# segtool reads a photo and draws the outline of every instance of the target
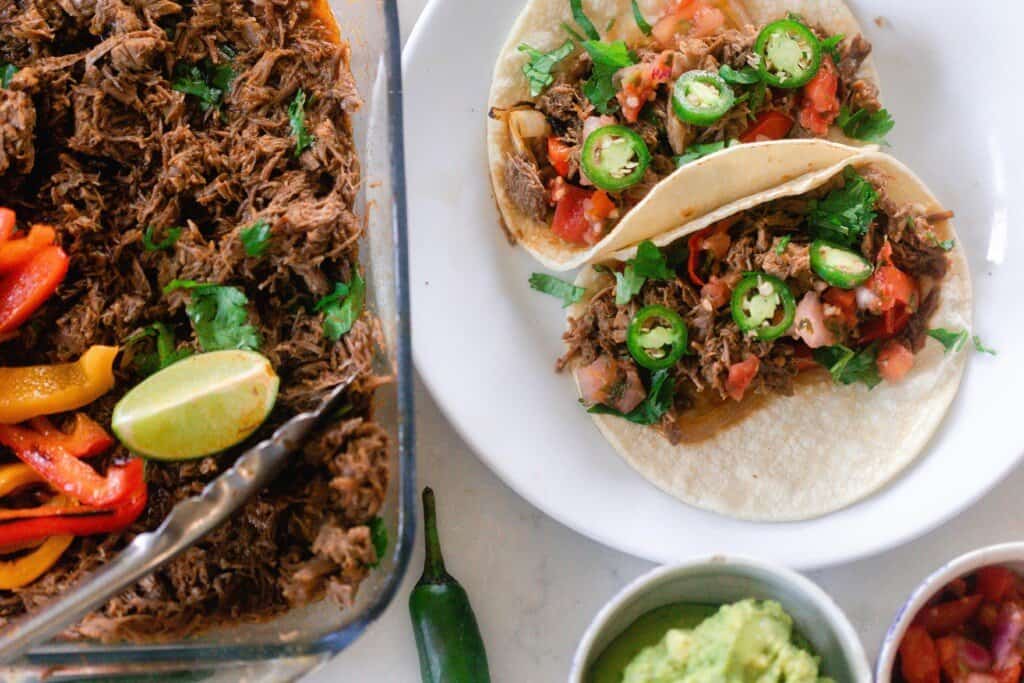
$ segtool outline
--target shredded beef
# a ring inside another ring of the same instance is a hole
[[[349,68],[349,46],[337,43],[302,3],[206,0],[182,4],[168,0],[17,0],[0,4],[0,59],[20,68],[6,90],[0,90],[0,198],[17,211],[21,229],[36,222],[53,224],[72,265],[63,284],[18,336],[0,345],[0,366],[66,362],[94,344],[122,344],[116,389],[84,410],[105,425],[118,398],[141,379],[135,360],[152,349],[153,339],[130,345],[127,340],[147,325],[160,321],[174,331],[180,346],[198,350],[186,312],[187,293],[162,294],[162,288],[175,278],[241,287],[248,299],[250,319],[282,381],[277,404],[261,435],[312,404],[341,379],[355,376],[344,420],[325,429],[292,459],[282,474],[228,522],[167,566],[100,608],[66,635],[105,640],[175,639],[220,624],[264,619],[325,596],[347,606],[377,558],[367,526],[382,505],[389,482],[389,438],[372,417],[372,392],[386,380],[371,369],[383,338],[378,320],[363,314],[339,343],[327,339],[314,303],[354,272],[363,222],[353,209],[362,180],[349,115],[360,103]],[[149,503],[141,518],[122,534],[77,538],[51,571],[22,589],[0,592],[0,624],[52,598],[115,555],[135,534],[156,528],[176,503],[196,493],[233,462],[235,452],[193,462],[147,464]],[[228,62],[237,74],[218,106],[203,110],[196,98],[171,88],[177,67]],[[316,142],[297,158],[287,109],[300,87],[306,94],[305,121]],[[260,259],[247,256],[239,232],[260,219],[270,226],[269,248]],[[176,225],[182,231],[173,248],[151,251],[144,248],[143,232],[152,227],[160,236]],[[126,452],[120,447],[95,461],[99,467]]]
[[[533,161],[521,155],[509,154],[506,158],[505,187],[514,205],[524,214],[538,220],[544,220],[548,211],[547,193],[541,179],[539,169]]]

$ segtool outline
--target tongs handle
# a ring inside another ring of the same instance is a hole
[[[334,388],[315,410],[297,415],[278,428],[272,436],[244,452],[231,467],[208,484],[200,494],[177,504],[156,530],[138,535],[117,557],[33,614],[22,617],[0,631],[0,664],[9,664],[23,655],[35,645],[51,639],[121,592],[174,558],[218,526],[268,483],[283,465],[290,453],[300,446],[323,419],[341,407],[351,377]]]

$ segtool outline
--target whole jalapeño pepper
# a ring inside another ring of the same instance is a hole
[[[466,590],[446,572],[437,530],[434,492],[428,487],[423,490],[424,521],[426,554],[423,574],[410,595],[409,608],[420,661],[421,676],[423,683],[491,683],[484,644]]]

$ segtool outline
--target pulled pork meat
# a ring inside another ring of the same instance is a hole
[[[105,425],[116,402],[141,376],[135,360],[154,342],[126,343],[145,326],[161,321],[197,351],[186,312],[187,293],[162,294],[162,288],[176,278],[231,285],[244,291],[262,348],[282,379],[278,402],[261,435],[318,401],[338,381],[355,375],[345,416],[315,436],[272,483],[226,523],[167,566],[100,608],[66,635],[111,641],[179,638],[219,624],[264,619],[325,596],[347,606],[377,559],[368,526],[385,499],[389,478],[389,438],[372,416],[372,392],[386,380],[370,368],[383,340],[378,320],[364,313],[339,343],[328,340],[313,304],[354,272],[363,222],[353,211],[362,178],[348,115],[361,105],[349,67],[349,47],[338,43],[305,3],[266,3],[241,0],[130,3],[119,0],[13,0],[0,6],[0,60],[20,69],[0,96],[0,195],[24,223],[52,223],[72,265],[64,284],[17,337],[0,344],[0,366],[69,361],[94,344],[126,346],[116,370],[118,388],[85,410]],[[0,592],[0,624],[59,595],[81,576],[97,568],[140,532],[155,529],[176,503],[196,493],[234,461],[235,452],[191,462],[147,464],[149,504],[142,516],[125,534],[77,538],[52,570],[26,588]],[[213,107],[175,88],[183,69],[219,67],[230,68],[234,77]],[[298,156],[287,109],[300,89],[306,94],[305,124],[316,141]],[[259,220],[270,226],[269,249],[259,258],[247,256],[239,232]],[[146,249],[143,234],[150,227],[160,235],[177,225],[182,232],[170,249]],[[120,446],[97,466],[123,453]]]
[[[680,315],[688,331],[689,349],[668,371],[675,389],[673,402],[654,426],[673,444],[683,440],[686,423],[678,417],[696,405],[715,406],[752,392],[792,396],[798,374],[814,366],[811,349],[841,344],[856,350],[897,342],[915,354],[924,347],[931,318],[940,304],[941,281],[949,269],[949,258],[938,242],[932,224],[952,216],[947,212],[928,216],[921,205],[898,205],[887,196],[887,177],[869,167],[860,177],[871,184],[876,194],[872,207],[875,217],[858,248],[874,262],[886,241],[891,247],[891,264],[914,280],[921,300],[911,299],[903,326],[867,340],[868,323],[877,325],[880,313],[858,302],[873,299],[871,278],[855,291],[831,286],[811,267],[810,245],[816,235],[808,219],[810,209],[832,193],[844,189],[847,176],[842,174],[802,196],[774,200],[747,210],[706,229],[701,243],[702,283],[692,282],[687,264],[678,260],[691,235],[660,250],[675,274],[671,279],[648,279],[628,303],[617,303],[615,281],[606,274],[604,284],[588,299],[581,314],[571,319],[564,339],[568,349],[555,365],[558,371],[571,368],[577,375],[583,399],[588,405],[601,404],[625,415],[637,404],[631,401],[622,406],[621,397],[638,393],[628,379],[631,370],[644,375],[641,397],[651,390],[653,373],[637,364],[627,344],[629,326],[641,309],[656,304]],[[734,287],[750,272],[766,273],[783,281],[798,304],[796,318],[787,333],[769,342],[742,332],[729,307]],[[819,310],[823,326],[811,335],[797,325],[802,306]],[[737,387],[733,380],[738,368],[754,372],[748,384]]]

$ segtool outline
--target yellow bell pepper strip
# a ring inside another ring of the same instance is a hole
[[[27,554],[12,560],[0,561],[0,589],[9,590],[22,587],[31,583],[40,577],[53,566],[67,549],[75,536],[69,535],[59,535],[47,538],[38,548]]]
[[[28,485],[40,483],[44,481],[33,469],[22,463],[17,463],[0,466],[0,497],[4,497],[15,491]]]
[[[92,346],[76,362],[64,364],[10,368],[0,368],[0,386],[3,390],[0,394],[0,424],[15,424],[38,416],[67,412],[91,403],[114,387],[113,363],[119,347],[101,346]]]

